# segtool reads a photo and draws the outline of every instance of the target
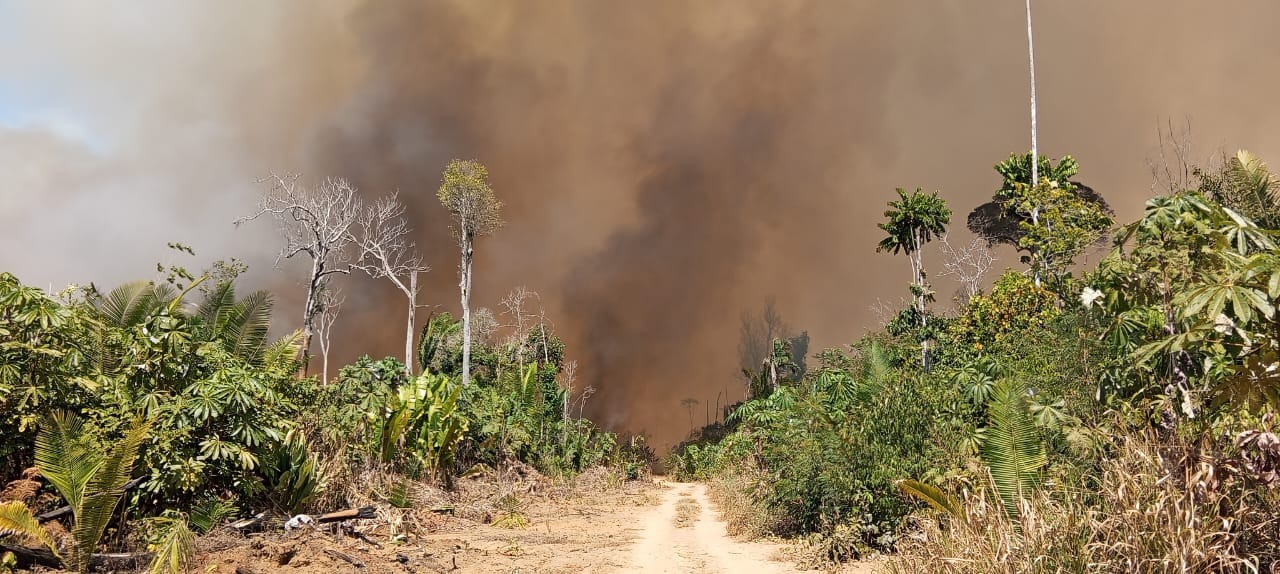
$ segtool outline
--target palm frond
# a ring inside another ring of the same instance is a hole
[[[104,321],[116,327],[126,328],[138,325],[150,315],[172,302],[177,292],[171,285],[144,281],[133,281],[116,287],[98,301],[97,310]]]
[[[235,296],[234,281],[222,281],[213,290],[209,292],[196,308],[193,316],[209,327],[214,332],[220,332],[228,315],[235,304]]]
[[[856,393],[859,399],[868,400],[878,395],[890,382],[893,372],[892,359],[881,344],[877,342],[872,342],[863,353],[863,364],[859,379],[856,385]]]
[[[926,503],[937,510],[944,511],[959,519],[964,519],[967,514],[964,507],[960,501],[946,493],[936,486],[912,479],[903,479],[895,482],[901,492],[909,496],[913,497]]]
[[[303,334],[300,329],[295,331],[279,339],[267,346],[262,353],[262,360],[261,364],[265,369],[286,372],[294,370],[297,355],[302,343]]]
[[[82,571],[87,570],[90,558],[107,526],[124,492],[124,486],[129,480],[139,449],[149,430],[149,423],[136,423],[125,435],[106,452],[98,469],[89,480],[79,507],[73,506],[75,521],[71,533],[75,542],[71,558],[73,568]]]
[[[180,574],[186,572],[186,567],[195,550],[194,536],[186,521],[182,519],[169,519],[164,522],[162,540],[155,553],[149,567],[149,574]]]
[[[95,455],[83,440],[82,422],[75,414],[58,410],[47,417],[37,435],[35,458],[37,467],[42,477],[51,484],[73,509],[78,508],[82,501],[87,484],[103,463],[101,457]]]
[[[222,521],[234,514],[237,507],[229,501],[214,497],[209,497],[195,504],[190,510],[189,523],[196,531],[203,534],[209,532],[222,523]]]
[[[981,450],[982,457],[989,467],[993,483],[1010,517],[1017,517],[1023,500],[1040,484],[1040,473],[1047,463],[1047,456],[1028,403],[1026,387],[1015,379],[1004,379],[997,384],[993,392],[993,400],[989,409],[990,425],[986,431]]]
[[[233,354],[256,365],[261,359],[262,352],[266,346],[273,305],[271,294],[263,289],[252,293],[232,306],[219,335],[219,339],[223,341],[225,348]]]
[[[34,540],[47,547],[57,555],[57,547],[50,535],[39,524],[37,519],[23,503],[16,501],[0,502],[0,537],[13,536]]]

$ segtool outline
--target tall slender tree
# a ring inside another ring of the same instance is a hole
[[[936,191],[925,195],[919,187],[910,196],[901,188],[897,188],[899,200],[889,202],[889,208],[884,214],[888,221],[878,225],[888,235],[879,242],[877,251],[907,254],[911,266],[912,282],[910,286],[913,297],[915,314],[922,330],[927,327],[927,303],[932,297],[927,281],[922,255],[925,244],[944,234],[952,213]],[[928,338],[922,342],[922,367],[928,368]]]
[[[454,224],[453,231],[460,249],[460,295],[463,317],[463,367],[462,379],[464,387],[470,383],[471,320],[470,301],[472,289],[472,271],[475,239],[480,236],[489,235],[501,227],[503,223],[500,215],[502,204],[497,198],[488,180],[487,167],[475,160],[461,160],[455,159],[448,164],[444,172],[438,196],[442,204],[452,215]]]
[[[413,376],[413,357],[416,313],[419,306],[417,302],[419,273],[428,271],[429,267],[423,263],[422,257],[410,239],[410,228],[404,216],[405,206],[394,193],[377,201],[363,213],[355,240],[361,254],[355,266],[375,279],[386,278],[407,298],[407,318],[405,338],[405,366],[407,375]]]

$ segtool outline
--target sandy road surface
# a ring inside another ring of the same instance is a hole
[[[638,483],[592,495],[536,503],[528,508],[526,527],[506,528],[425,513],[439,522],[437,531],[403,544],[388,544],[386,525],[368,530],[368,540],[309,530],[252,537],[228,536],[201,539],[202,551],[193,571],[208,574],[267,574],[284,571],[293,574],[337,574],[348,572],[367,574],[490,573],[514,574],[721,573],[788,574],[802,572],[789,563],[772,560],[780,546],[765,542],[732,540],[708,499],[705,484],[660,482]],[[844,574],[871,574],[870,563],[844,564],[837,570]],[[339,555],[357,559],[363,566],[354,567]]]
[[[705,484],[669,483],[659,507],[638,518],[644,527],[633,547],[630,564],[621,572],[672,573],[737,573],[788,574],[802,572],[785,563],[773,561],[770,556],[777,550],[777,546],[765,543],[736,541],[727,536],[725,524],[716,517],[707,498]],[[683,500],[687,506],[690,498],[699,507],[685,526],[678,526],[678,508]]]

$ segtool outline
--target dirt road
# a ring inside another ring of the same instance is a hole
[[[740,542],[727,537],[725,525],[714,515],[707,497],[705,484],[668,483],[660,505],[643,517],[643,529],[633,547],[630,563],[621,572],[636,573],[727,573],[748,572],[764,574],[788,574],[802,572],[784,563],[774,561],[770,558],[778,549],[776,545],[754,542]]]
[[[397,545],[389,541],[387,527],[372,521],[365,529],[366,539],[308,530],[250,538],[231,536],[202,540],[202,550],[194,571],[217,574],[288,572],[292,574],[331,574],[358,570],[366,574],[425,574],[430,572],[548,574],[662,573],[738,573],[789,574],[799,572],[792,564],[772,559],[780,546],[760,541],[747,542],[731,539],[708,499],[705,484],[659,482],[630,483],[621,487],[557,500],[539,499],[526,509],[524,526],[507,528],[423,512],[432,519],[445,521],[430,528],[436,531]],[[838,570],[845,574],[870,574],[870,564],[845,564]],[[363,564],[354,569],[344,555]]]

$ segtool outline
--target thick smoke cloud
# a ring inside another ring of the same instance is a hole
[[[269,228],[231,230],[229,220],[252,209],[254,178],[272,169],[349,177],[372,196],[397,188],[409,204],[432,270],[426,300],[456,310],[455,252],[434,194],[441,168],[452,157],[473,157],[488,163],[510,225],[478,246],[476,303],[492,306],[510,288],[524,283],[539,292],[597,394],[588,409],[617,428],[651,431],[663,443],[679,438],[688,423],[680,400],[714,401],[722,390],[738,397],[736,346],[739,314],[775,295],[788,323],[813,335],[815,349],[849,342],[875,322],[871,304],[905,295],[906,263],[874,251],[881,213],[895,186],[940,188],[959,216],[986,199],[997,184],[991,164],[1028,146],[1025,35],[1021,2],[466,2],[397,0],[359,3],[232,3],[198,9],[158,4],[142,16],[112,16],[90,4],[71,19],[54,8],[24,8],[21,36],[0,41],[0,70],[7,77],[70,91],[53,102],[87,117],[88,142],[38,123],[6,130],[0,96],[0,164],[21,167],[21,189],[0,188],[3,234],[28,248],[0,252],[0,265],[35,283],[123,279],[145,272],[165,240],[187,240],[204,253],[260,261],[255,278],[295,295],[293,281],[270,271]],[[1123,220],[1136,214],[1151,185],[1144,159],[1155,147],[1158,121],[1189,118],[1202,156],[1221,146],[1245,147],[1280,162],[1279,116],[1270,104],[1277,80],[1257,68],[1280,51],[1267,37],[1280,8],[1267,0],[1236,3],[1231,10],[1205,2],[1037,2],[1037,48],[1042,152],[1078,156],[1084,180],[1108,198]],[[399,299],[382,284],[353,280],[340,356],[396,353]]]

